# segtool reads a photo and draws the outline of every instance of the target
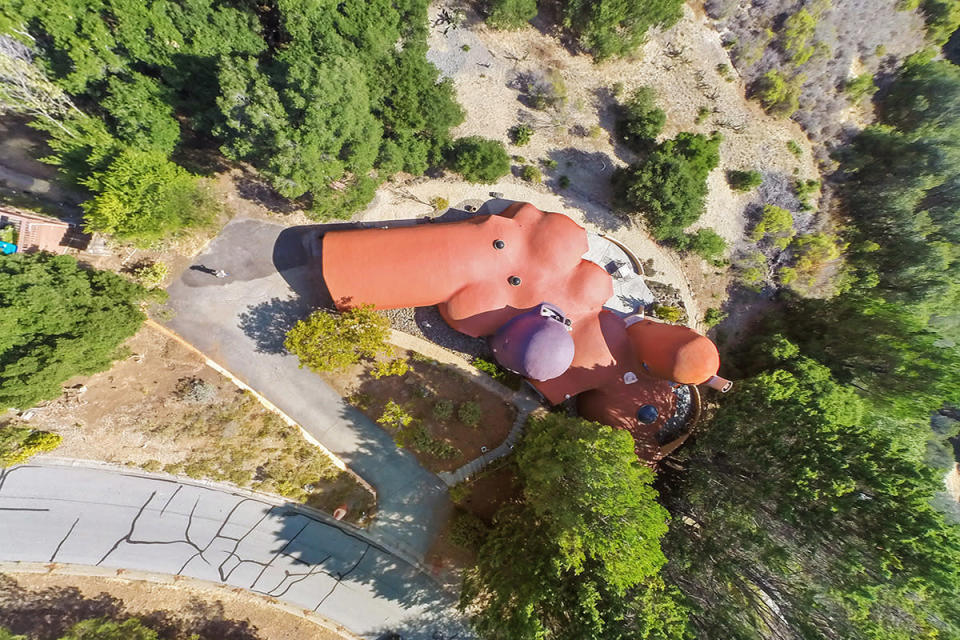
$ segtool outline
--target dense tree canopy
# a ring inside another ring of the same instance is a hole
[[[453,170],[459,173],[468,181],[482,183],[492,183],[510,172],[510,158],[501,142],[476,136],[472,136],[458,139],[451,150],[450,166]]]
[[[138,302],[147,294],[144,289],[112,273],[82,268],[72,257],[39,253],[7,256],[0,263],[0,407],[26,408],[59,395],[61,384],[75,375],[95,373],[108,367],[120,353],[120,345],[138,330],[145,317]]]
[[[54,132],[59,123],[37,123],[55,137],[53,162],[63,166],[68,177],[81,183],[126,147],[169,154],[181,145],[181,127],[189,129],[191,144],[208,144],[213,137],[227,157],[252,163],[265,174],[283,196],[313,199],[318,215],[345,215],[368,202],[378,181],[399,171],[419,174],[441,162],[450,129],[464,118],[451,86],[426,59],[426,1],[349,0],[338,5],[282,0],[261,5],[238,2],[156,0],[146,11],[142,4],[125,0],[52,0],[43,4],[21,0],[0,0],[1,25],[29,34],[24,44],[36,48],[35,65],[57,88],[75,96],[81,109],[90,115],[60,114],[65,131]]]
[[[462,603],[473,612],[474,625],[485,637],[518,640],[529,638],[682,638],[685,632],[684,616],[671,591],[658,581],[657,573],[665,561],[658,540],[666,531],[666,512],[657,503],[650,470],[637,463],[630,434],[556,413],[531,420],[516,459],[523,486],[524,502],[502,506],[480,552],[477,569],[465,580]]]
[[[669,27],[678,21],[682,14],[683,0],[645,0],[641,2],[632,2],[621,0],[564,0],[560,3],[564,25],[574,33],[583,49],[591,53],[599,60],[630,53],[642,44],[647,30],[654,26]]]

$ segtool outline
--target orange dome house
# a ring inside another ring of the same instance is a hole
[[[689,329],[634,317],[624,318],[603,307],[615,291],[608,270],[584,258],[589,248],[586,230],[560,213],[543,212],[528,203],[514,203],[500,214],[476,216],[464,221],[382,229],[353,229],[326,232],[322,240],[322,265],[324,281],[338,309],[369,304],[381,309],[436,305],[449,326],[472,337],[493,336],[518,315],[556,312],[573,341],[573,356],[550,368],[552,379],[528,381],[553,405],[575,396],[583,417],[632,432],[640,458],[653,463],[683,440],[683,427],[690,423],[691,411],[680,412],[678,406],[698,406],[695,384],[729,388],[729,382],[716,377],[720,360],[713,342]],[[503,345],[521,345],[522,340],[498,340],[500,363],[536,361],[536,354],[502,354]],[[535,348],[549,349],[551,342],[540,340]],[[550,328],[555,338],[561,338],[555,326]],[[529,343],[515,348],[531,348]]]

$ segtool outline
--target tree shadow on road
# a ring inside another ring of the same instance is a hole
[[[76,587],[57,586],[33,591],[23,586],[12,576],[0,575],[0,627],[5,627],[13,633],[26,635],[33,640],[55,640],[63,635],[77,622],[95,618],[107,618],[120,621],[135,617],[156,631],[161,638],[172,640],[191,637],[194,633],[201,640],[259,640],[264,637],[247,620],[233,620],[226,617],[222,602],[218,600],[208,601],[193,599],[184,607],[177,611],[159,609],[145,613],[132,613],[127,610],[122,600],[105,592],[92,596],[85,595]]]
[[[265,302],[251,306],[244,312],[239,315],[239,327],[245,334],[253,340],[256,346],[256,351],[261,353],[280,354],[286,353],[284,342],[287,333],[309,310],[302,300],[297,298],[283,299],[276,297]]]

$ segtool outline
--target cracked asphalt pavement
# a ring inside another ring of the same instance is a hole
[[[453,610],[451,598],[431,578],[366,537],[290,505],[278,504],[223,489],[137,473],[47,464],[31,464],[0,471],[0,556],[7,561],[68,563],[174,574],[245,588],[316,612],[338,622],[362,636],[376,638],[391,630],[411,639],[468,638]]]

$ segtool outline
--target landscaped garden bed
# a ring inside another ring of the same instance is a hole
[[[435,472],[455,470],[464,464],[502,443],[510,431],[516,416],[516,410],[500,397],[482,388],[449,366],[438,363],[413,352],[405,352],[391,356],[382,356],[375,362],[366,361],[335,372],[321,372],[323,378],[351,403],[389,432],[398,444],[411,450],[423,466]],[[407,364],[408,370],[403,374],[377,376],[388,363],[404,360]]]

